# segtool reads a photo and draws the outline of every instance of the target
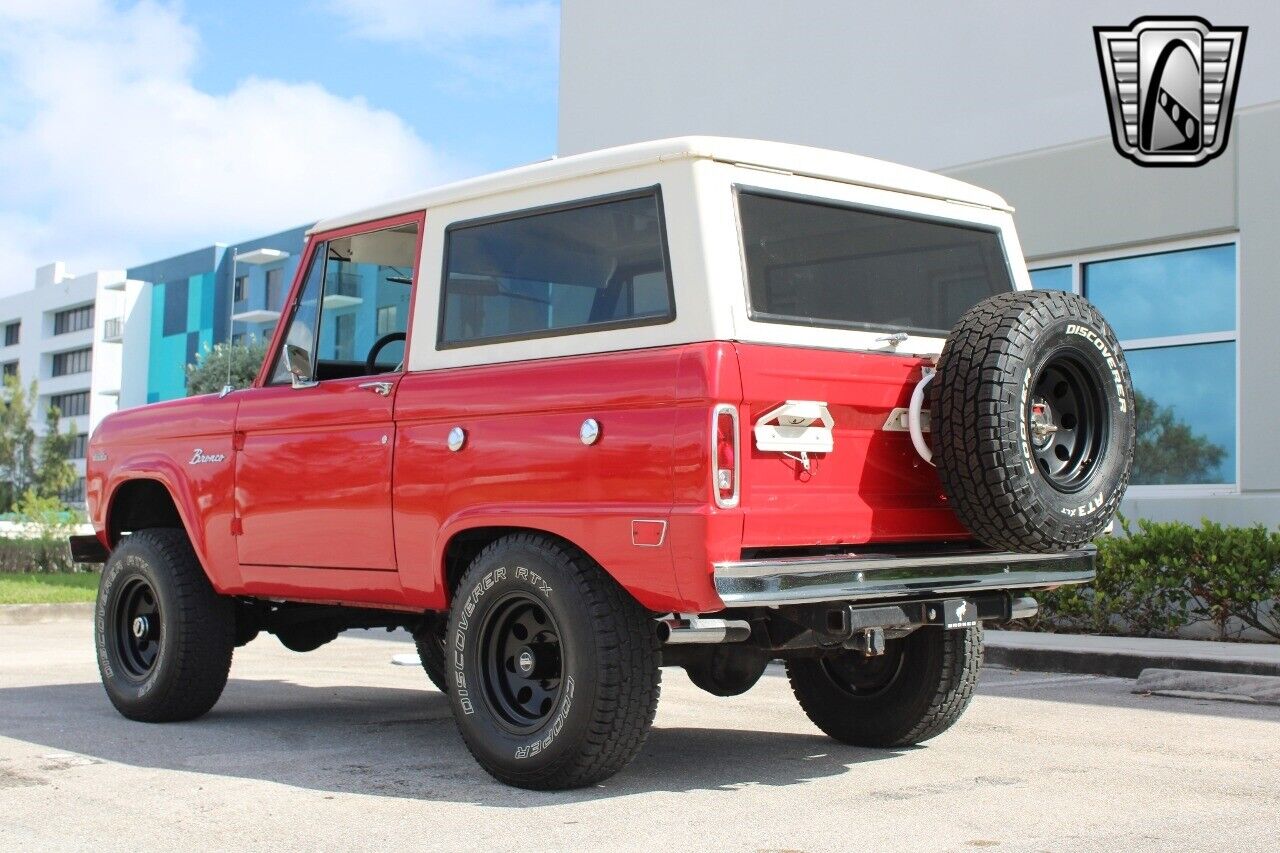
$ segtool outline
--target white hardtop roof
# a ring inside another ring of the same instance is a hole
[[[687,136],[626,145],[542,161],[441,186],[385,204],[320,221],[310,231],[323,231],[531,186],[684,159],[708,159],[731,164],[761,167],[778,171],[1008,210],[1012,208],[997,194],[942,175],[863,156],[800,145],[727,137]]]

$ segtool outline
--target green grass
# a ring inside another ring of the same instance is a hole
[[[78,573],[0,573],[0,604],[72,603],[91,602],[95,600],[99,577],[97,572]]]

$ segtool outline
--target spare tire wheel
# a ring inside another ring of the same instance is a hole
[[[1133,383],[1114,332],[1091,303],[1076,294],[1053,291],[1022,291],[995,295],[977,304],[961,317],[944,346],[930,391],[933,459],[946,494],[959,518],[980,540],[991,546],[1021,552],[1056,552],[1080,547],[1101,533],[1116,511],[1129,481],[1136,439]]]

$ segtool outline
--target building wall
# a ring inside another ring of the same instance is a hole
[[[1271,448],[1275,423],[1280,422],[1280,397],[1273,392],[1275,366],[1280,364],[1280,287],[1280,241],[1276,240],[1276,223],[1280,221],[1280,166],[1273,155],[1280,145],[1280,103],[1238,111],[1228,151],[1221,158],[1196,169],[1143,169],[1117,156],[1109,137],[947,169],[947,174],[997,191],[1014,205],[1021,241],[1031,269],[1083,257],[1134,255],[1171,246],[1233,241],[1237,244],[1236,409],[1236,482],[1228,488],[1193,486],[1134,487],[1122,510],[1135,517],[1194,520],[1204,517],[1231,523],[1275,523],[1280,517],[1280,460]]]
[[[146,359],[145,395],[136,384],[140,372],[133,368],[129,375],[135,381],[124,398],[131,405],[185,397],[187,366],[195,363],[200,353],[229,338],[229,333],[257,335],[267,334],[274,323],[231,323],[233,275],[249,275],[249,296],[234,309],[256,308],[278,312],[281,305],[266,305],[266,270],[281,269],[283,285],[277,299],[285,298],[305,242],[305,226],[232,245],[217,244],[173,257],[130,267],[129,278],[146,282],[144,298],[148,311],[147,324],[133,323],[129,331],[145,328],[146,347],[129,347],[130,362]],[[233,263],[233,255],[243,255],[260,248],[271,248],[287,253],[285,258],[263,265]]]
[[[69,275],[64,263],[58,262],[37,269],[33,289],[0,298],[0,364],[14,364],[24,385],[36,382],[37,394],[33,404],[33,421],[38,434],[43,434],[45,426],[44,413],[57,395],[86,392],[89,406],[84,414],[66,414],[59,423],[63,432],[73,425],[77,433],[88,435],[106,415],[118,409],[122,380],[122,343],[106,328],[114,321],[128,316],[142,289],[140,282],[127,282],[123,271],[98,271],[77,276]],[[57,334],[54,319],[59,311],[87,306],[93,307],[93,323],[89,328]],[[91,370],[60,376],[53,376],[55,354],[90,348]],[[18,344],[4,346],[3,328],[14,321],[21,324]],[[84,477],[84,458],[72,459],[79,476]]]
[[[1194,11],[1218,25],[1250,25],[1237,105],[1246,106],[1280,99],[1280,5],[1259,0],[1220,0],[1191,9],[1131,0],[1026,0],[998,3],[879,3],[851,0],[645,0],[562,0],[559,152],[565,154],[660,137],[699,134],[743,136],[835,148],[925,168],[936,168],[1108,134],[1092,27],[1127,24],[1140,15]]]

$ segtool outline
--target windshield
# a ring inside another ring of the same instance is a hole
[[[752,320],[824,327],[897,331],[944,337],[965,310],[990,295],[1014,289],[998,233],[985,227],[917,218],[821,201],[739,190],[738,199]]]

